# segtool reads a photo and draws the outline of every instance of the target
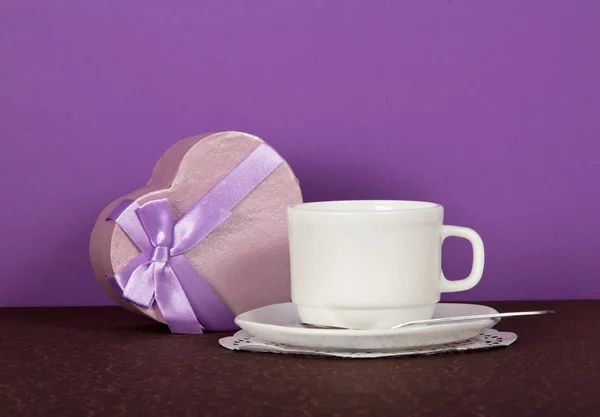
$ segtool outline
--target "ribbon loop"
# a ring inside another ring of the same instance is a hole
[[[150,201],[136,208],[136,213],[149,239],[154,247],[161,246],[171,246],[173,238],[173,217],[170,205],[167,199],[162,199]]]

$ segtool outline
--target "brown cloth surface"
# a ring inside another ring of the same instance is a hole
[[[117,307],[0,309],[0,416],[237,416],[301,417],[306,416],[404,416],[435,417],[600,416],[600,301],[486,302],[500,311],[553,308],[558,312],[552,316],[504,319],[496,328],[517,333],[519,338],[513,346],[486,351],[429,356],[362,360],[291,356],[230,351],[218,346],[218,339],[226,334],[171,335],[165,327]]]

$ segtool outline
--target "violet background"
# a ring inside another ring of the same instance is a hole
[[[416,1],[378,0],[231,1],[69,0],[54,1],[0,0],[0,183],[2,207],[0,214],[0,306],[111,304],[95,280],[88,262],[88,236],[97,215],[108,202],[144,184],[158,158],[174,141],[205,131],[244,130],[267,139],[290,163],[300,179],[306,200],[389,198],[431,200],[445,205],[446,223],[473,227],[483,236],[487,251],[486,273],[475,290],[447,296],[446,300],[600,298],[599,260],[600,204],[600,2],[593,0]],[[444,246],[444,266],[450,278],[466,276],[471,263],[468,243],[453,240]]]

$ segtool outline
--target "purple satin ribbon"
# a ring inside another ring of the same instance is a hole
[[[125,299],[141,307],[150,308],[155,302],[173,333],[202,334],[202,329],[217,331],[233,330],[237,328],[231,311],[185,258],[184,253],[196,245],[230,216],[232,208],[276,169],[284,160],[267,144],[261,144],[178,220],[174,224],[171,208],[167,199],[153,200],[141,205],[132,200],[122,201],[107,218],[116,222],[142,252],[113,277],[107,278],[112,287]]]

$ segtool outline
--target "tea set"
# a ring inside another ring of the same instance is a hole
[[[291,275],[291,302],[265,306],[238,315],[234,322],[243,330],[234,336],[221,339],[221,345],[234,350],[251,350],[267,352],[356,357],[399,356],[404,354],[437,353],[451,350],[458,345],[465,349],[477,349],[508,345],[516,340],[516,335],[491,330],[502,318],[552,314],[553,310],[507,312],[501,313],[490,307],[476,304],[440,303],[440,293],[469,290],[479,283],[484,269],[484,247],[481,237],[471,228],[443,225],[443,207],[435,202],[362,200],[303,203],[291,206],[287,209]],[[473,256],[471,273],[463,280],[451,281],[445,278],[441,266],[442,242],[450,235],[466,239],[472,244]],[[477,338],[487,335],[501,342],[478,344]]]
[[[552,313],[548,312],[503,312],[478,304],[440,303],[442,293],[470,290],[481,281],[485,260],[484,244],[478,233],[469,228],[443,224],[444,210],[440,204],[417,201],[374,200],[304,202],[298,179],[285,159],[262,138],[242,132],[228,131],[197,135],[174,143],[159,159],[147,184],[111,202],[98,216],[90,239],[90,258],[97,280],[110,296],[123,307],[167,325],[173,334],[197,334],[238,330],[233,336],[221,339],[220,344],[231,349],[362,357],[457,350],[504,346],[516,341],[516,334],[495,332],[492,328],[502,317]],[[468,240],[474,253],[469,275],[459,280],[447,280],[442,270],[442,244],[449,236]]]

